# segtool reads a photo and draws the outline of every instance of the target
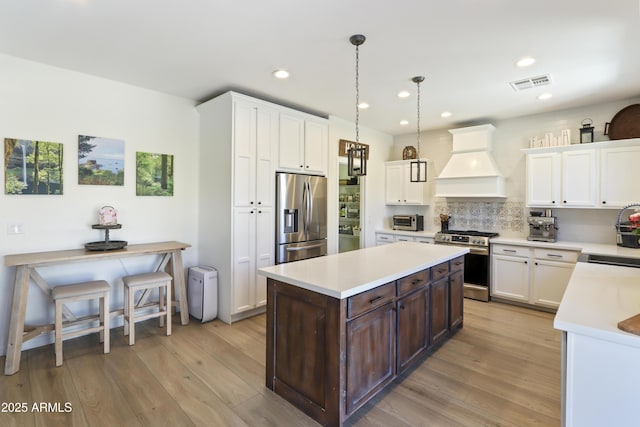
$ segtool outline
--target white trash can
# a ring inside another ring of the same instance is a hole
[[[217,272],[214,268],[206,266],[198,266],[189,268],[188,279],[188,299],[189,315],[203,323],[217,318],[218,302],[218,287]]]

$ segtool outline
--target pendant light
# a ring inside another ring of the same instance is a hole
[[[366,175],[367,169],[367,164],[368,150],[366,145],[361,145],[359,142],[359,86],[359,46],[365,42],[366,38],[363,34],[351,35],[350,40],[351,44],[355,46],[355,78],[356,100],[356,113],[355,124],[356,134],[355,143],[347,150],[348,166],[348,175],[352,177],[362,176]]]
[[[410,182],[427,182],[427,162],[421,159],[420,146],[420,83],[424,81],[425,77],[423,76],[417,76],[412,78],[412,81],[416,83],[417,87],[417,146],[416,159],[410,162]]]

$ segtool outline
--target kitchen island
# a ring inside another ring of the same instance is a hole
[[[619,330],[617,326],[618,322],[640,313],[640,268],[625,267],[578,262],[574,270],[554,320],[554,327],[562,331],[563,395],[563,425],[584,427],[608,425],[623,426],[637,426],[639,422],[637,410],[637,397],[640,393],[640,371],[637,366],[640,359],[640,336]]]
[[[259,273],[267,277],[267,331],[266,386],[293,404],[323,425],[340,425],[359,408],[402,373],[422,359],[462,326],[464,256],[469,249],[409,242],[390,244],[258,269]]]

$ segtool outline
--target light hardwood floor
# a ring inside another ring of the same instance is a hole
[[[120,329],[112,329],[111,354],[103,355],[96,334],[67,341],[64,345],[64,366],[56,368],[52,345],[23,352],[20,372],[14,375],[0,377],[0,400],[3,410],[11,410],[10,404],[27,403],[27,413],[0,412],[0,426],[251,426],[313,426],[317,424],[265,387],[265,315],[230,325],[218,321],[180,326],[178,320],[171,336],[167,338],[155,319],[137,325],[136,345],[128,347]],[[553,315],[510,305],[465,300],[464,327],[421,364],[404,375],[349,419],[346,426],[560,426],[560,333],[552,328]],[[49,411],[34,411],[33,405],[49,404]]]

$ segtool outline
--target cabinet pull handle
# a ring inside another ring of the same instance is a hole
[[[454,265],[459,266],[463,264],[463,262],[461,261],[457,261],[459,262],[454,262]]]
[[[415,285],[419,283],[420,281],[420,279],[415,279],[410,283],[413,285]]]
[[[563,255],[548,253],[547,252],[547,256],[552,257],[559,258],[563,258]]]
[[[383,298],[385,297],[381,295],[382,296],[377,296],[369,300],[370,304],[372,304],[378,301]]]
[[[503,249],[503,252],[516,253],[516,250],[508,249]]]
[[[400,309],[403,310],[405,309],[405,306],[404,305],[400,305]]]

